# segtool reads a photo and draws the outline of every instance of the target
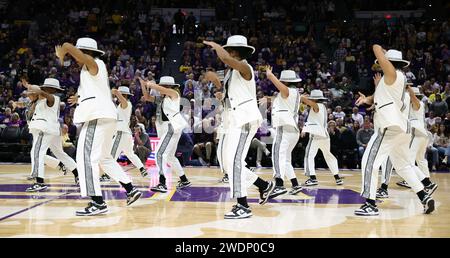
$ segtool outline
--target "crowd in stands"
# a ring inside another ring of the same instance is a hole
[[[65,41],[75,42],[79,35],[89,35],[99,40],[100,48],[106,51],[104,59],[108,66],[111,86],[128,85],[134,95],[131,99],[134,107],[130,128],[136,128],[136,143],[149,146],[142,135],[156,136],[155,115],[155,104],[141,102],[140,85],[136,77],[159,78],[163,66],[172,25],[178,18],[184,29],[184,49],[179,70],[185,79],[181,84],[180,95],[191,101],[194,127],[216,125],[220,122],[220,115],[211,116],[211,110],[215,109],[213,102],[205,99],[214,98],[215,88],[204,77],[206,71],[220,71],[225,69],[214,52],[203,44],[203,40],[211,40],[223,44],[230,35],[239,34],[246,35],[250,44],[256,48],[256,52],[248,61],[254,67],[259,102],[268,107],[263,128],[259,130],[253,145],[255,149],[253,160],[255,164],[270,165],[270,156],[267,149],[271,143],[270,112],[271,99],[276,93],[276,89],[265,76],[263,66],[272,65],[276,74],[285,69],[294,69],[302,80],[297,86],[301,92],[307,93],[314,89],[321,89],[328,98],[329,129],[333,154],[338,156],[340,167],[357,168],[366,145],[374,131],[371,112],[364,107],[355,107],[354,103],[359,91],[369,94],[373,89],[373,75],[381,70],[374,63],[371,46],[375,43],[402,50],[407,60],[411,60],[411,66],[405,70],[407,78],[424,93],[423,101],[426,105],[426,122],[433,137],[429,148],[430,164],[436,168],[450,153],[446,150],[450,145],[450,71],[448,43],[450,39],[449,22],[445,21],[402,19],[365,22],[356,20],[338,21],[333,19],[337,7],[333,1],[297,1],[289,6],[287,1],[235,1],[223,0],[214,5],[205,0],[200,7],[214,7],[222,11],[218,13],[218,20],[229,20],[225,22],[204,23],[189,13],[177,18],[175,13],[165,17],[150,14],[149,1],[98,1],[94,2],[81,1],[83,8],[72,6],[70,2],[54,1],[50,7],[30,6],[22,15],[29,15],[30,23],[15,23],[6,19],[0,26],[0,127],[26,127],[26,106],[29,101],[20,82],[20,77],[27,77],[31,83],[40,84],[47,77],[57,77],[67,89],[62,100],[75,93],[79,82],[79,67],[68,58],[62,67],[55,58],[53,47]],[[186,131],[180,142],[179,150],[186,165],[214,164],[214,148],[217,143],[216,134],[196,133]],[[76,144],[77,126],[72,123],[73,108],[63,103],[61,107],[61,123],[65,123],[70,141]],[[250,4],[255,10],[252,20],[229,21],[239,14],[239,4]],[[308,140],[302,138],[294,152],[293,162],[297,166],[303,166],[303,153]],[[357,9],[363,10],[375,2],[369,1],[363,5],[363,1],[349,0],[348,4]],[[151,3],[160,7],[176,7],[178,2],[161,0]],[[299,123],[301,128],[308,115],[308,108],[301,105]],[[396,1],[390,1],[387,8],[405,9],[411,5],[405,0],[401,8]],[[316,21],[326,22],[326,29],[321,35],[312,24]],[[194,110],[194,104],[203,104],[203,109]],[[192,1],[179,1],[188,7]],[[303,28],[298,29],[297,22],[304,24]],[[144,125],[144,130],[139,129],[140,124]]]

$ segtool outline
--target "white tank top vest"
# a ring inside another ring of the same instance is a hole
[[[223,111],[224,119],[224,128],[239,128],[248,123],[257,121],[260,125],[263,119],[258,107],[256,92],[256,86],[253,69],[248,63],[252,74],[251,80],[244,79],[238,70],[229,70],[224,80],[224,86],[226,95],[228,95],[228,99],[225,99],[224,112]],[[245,59],[244,62],[248,62]]]
[[[393,85],[386,85],[384,81],[384,75],[375,90],[374,97],[375,106],[374,125],[376,128],[383,129],[396,126],[405,132],[409,132],[408,120],[410,101],[409,96],[406,90],[406,80],[405,76],[401,71],[397,71],[397,77]]]
[[[172,125],[175,131],[181,131],[189,125],[182,115],[180,111],[180,99],[181,101],[179,94],[177,93],[178,97],[174,100],[167,96],[163,99],[162,104],[162,110]]]
[[[298,125],[298,112],[300,101],[301,96],[298,89],[293,88],[289,88],[289,94],[288,98],[283,98],[279,92],[276,97],[273,104],[272,109],[272,123],[274,128],[282,126],[290,126],[294,127],[299,132]]]
[[[302,132],[309,133],[309,134],[327,138],[329,137],[327,126],[328,119],[326,106],[322,103],[318,103],[319,111],[320,112],[313,112],[315,111],[311,108],[310,108],[308,117],[306,122],[303,128]]]
[[[419,110],[415,110],[411,107],[410,115],[409,120],[411,124],[411,127],[415,129],[416,133],[420,133],[422,136],[427,137],[428,133],[428,131],[426,127],[425,118],[425,112],[424,103],[420,101],[420,105]]]
[[[41,99],[37,100],[34,112],[30,121],[29,122],[29,130],[31,131],[35,130],[39,130],[51,135],[60,135],[60,124],[58,120],[59,119],[60,103],[60,99],[58,96],[54,96],[55,99],[53,107],[47,107],[47,99]]]
[[[127,108],[123,109],[120,104],[117,107],[118,118],[117,123],[117,131],[123,131],[121,132],[131,133],[131,130],[129,126],[130,122],[131,115],[132,111],[132,105],[130,101],[127,101],[128,105],[127,104]]]
[[[117,110],[113,102],[111,91],[109,85],[108,75],[106,67],[103,61],[96,59],[95,61],[98,66],[98,73],[95,77],[91,75],[85,66],[82,68],[80,78],[80,85],[78,89],[78,93],[79,97],[78,101],[78,105],[75,111],[74,118],[74,123],[82,123],[97,119],[113,119],[117,120]]]

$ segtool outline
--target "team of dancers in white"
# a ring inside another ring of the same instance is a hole
[[[245,160],[253,138],[263,121],[258,105],[254,71],[247,59],[255,52],[255,48],[247,44],[247,38],[239,35],[229,37],[225,46],[207,40],[203,43],[216,51],[218,57],[228,68],[223,79],[213,72],[207,72],[205,78],[215,85],[217,98],[222,102],[221,124],[217,126],[217,136],[219,140],[217,155],[221,170],[224,175],[223,181],[229,184],[231,198],[236,199],[236,203],[229,212],[224,215],[224,219],[239,219],[252,217],[252,211],[247,201],[249,187],[254,184],[260,192],[260,205],[264,205],[268,200],[287,193],[295,195],[302,191],[302,187],[318,186],[314,159],[320,148],[337,185],[342,185],[345,181],[339,176],[338,161],[330,150],[330,138],[327,128],[326,100],[321,90],[312,90],[310,95],[301,94],[296,85],[301,80],[294,71],[284,70],[277,79],[269,65],[265,69],[268,78],[279,91],[272,101],[272,122],[275,132],[272,153],[274,180],[266,181],[247,168]],[[108,208],[101,191],[100,178],[100,169],[126,189],[127,205],[131,205],[143,195],[133,184],[131,179],[116,161],[122,151],[145,177],[148,173],[143,163],[133,152],[133,140],[129,125],[132,109],[132,105],[128,98],[132,94],[126,85],[110,90],[106,65],[100,58],[105,53],[98,49],[97,42],[90,38],[80,38],[75,46],[67,42],[54,48],[62,64],[66,55],[71,56],[81,66],[80,85],[76,96],[71,96],[67,102],[75,106],[74,123],[82,124],[75,161],[64,153],[60,139],[59,108],[60,99],[56,94],[64,90],[56,79],[48,78],[41,87],[23,81],[32,102],[28,112],[29,128],[33,136],[31,155],[31,177],[36,182],[27,189],[28,193],[47,189],[44,181],[46,161],[54,159],[46,155],[49,148],[56,158],[55,164],[61,164],[74,174],[75,181],[80,187],[81,196],[92,198],[87,207],[76,212],[76,216],[90,216],[106,213]],[[432,213],[435,207],[432,195],[438,186],[431,181],[427,163],[424,157],[428,138],[424,122],[424,107],[417,97],[420,93],[418,89],[408,85],[402,69],[410,64],[403,59],[400,51],[393,50],[385,51],[380,45],[374,45],[373,50],[384,75],[376,77],[373,97],[361,94],[355,105],[370,105],[375,112],[374,121],[375,133],[368,144],[362,160],[362,195],[367,201],[354,213],[360,216],[375,216],[379,214],[375,199],[388,197],[388,186],[392,168],[404,180],[403,184],[414,191],[423,205],[425,214]],[[179,86],[171,76],[162,76],[158,84],[139,78],[144,100],[157,104],[157,132],[160,140],[156,150],[156,163],[159,174],[159,182],[150,191],[166,193],[169,188],[166,181],[167,164],[181,178],[175,188],[182,189],[192,185],[175,155],[178,142],[183,131],[188,125],[180,110],[180,98]],[[306,181],[301,185],[298,181],[291,162],[292,152],[298,140],[309,133],[309,140],[304,158]],[[307,121],[301,130],[298,125],[298,111],[301,103],[310,107]],[[377,189],[379,168],[383,171],[381,187]],[[284,182],[288,178],[292,189],[285,189]],[[118,101],[117,107],[114,103],[113,95]],[[156,97],[150,90],[159,92]]]

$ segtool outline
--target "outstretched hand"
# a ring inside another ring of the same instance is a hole
[[[366,96],[360,92],[358,92],[359,96],[360,97],[356,100],[355,105],[358,106],[365,104],[369,104],[367,105],[371,104]]]
[[[221,46],[216,43],[211,41],[203,41],[203,45],[204,44],[213,48],[214,49],[218,47],[219,47]]]
[[[274,69],[269,65],[268,65],[264,67],[266,68],[265,69],[267,77],[272,76],[273,74],[272,70]]]
[[[381,73],[376,73],[374,77],[373,78],[375,87],[377,87],[379,83],[380,82],[382,77]]]
[[[77,104],[78,100],[78,96],[74,95],[72,96],[70,96],[67,101],[71,107],[72,106],[73,106]]]
[[[61,45],[57,45],[56,47],[55,45],[55,53],[58,58],[60,62],[61,66],[64,65],[64,61],[65,53]]]

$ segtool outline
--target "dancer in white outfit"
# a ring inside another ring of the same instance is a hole
[[[156,102],[157,106],[157,120],[156,124],[159,125],[157,131],[160,140],[156,149],[156,163],[159,173],[159,184],[151,188],[152,191],[165,193],[169,190],[166,184],[166,164],[170,164],[172,170],[179,176],[180,180],[175,188],[182,189],[191,185],[191,183],[186,176],[184,170],[175,155],[178,143],[180,139],[182,132],[189,125],[180,112],[180,95],[178,90],[172,88],[179,88],[179,84],[176,84],[174,78],[170,76],[162,76],[158,84],[140,79],[141,88],[146,101]],[[161,95],[161,97],[156,97],[149,94],[150,89],[158,91]]]
[[[302,139],[306,133],[309,133],[309,141],[305,153],[304,163],[306,176],[310,177],[304,184],[304,186],[314,186],[318,185],[315,169],[315,157],[319,149],[322,151],[325,160],[331,172],[334,176],[337,185],[343,185],[343,180],[339,177],[338,163],[337,158],[330,152],[330,137],[327,128],[328,123],[327,110],[326,106],[323,103],[319,102],[327,99],[323,97],[323,92],[319,90],[311,90],[311,96],[302,96],[301,101],[310,107],[308,118],[302,131],[301,135]]]
[[[412,163],[416,162],[419,170],[414,170],[416,173],[418,178],[424,186],[425,190],[430,196],[434,193],[438,186],[438,185],[430,180],[430,175],[426,153],[427,147],[430,141],[431,136],[425,125],[425,116],[424,103],[417,98],[422,96],[418,88],[413,87],[408,87],[408,91],[411,99],[411,108],[409,114],[409,119],[412,128],[411,133],[411,140],[409,146],[410,152],[411,150],[410,156],[412,159]],[[389,198],[388,189],[393,168],[392,163],[389,158],[386,163],[382,167],[382,182],[381,186],[377,191],[377,198]],[[406,181],[404,180],[396,183],[397,185],[410,188]],[[407,83],[407,85],[411,86],[413,83]]]
[[[77,149],[77,166],[80,178],[81,197],[85,197],[89,196],[92,200],[85,209],[76,212],[76,216],[88,216],[97,215],[108,211],[106,203],[104,202],[100,185],[99,174],[100,168],[118,182],[125,188],[127,195],[127,205],[130,205],[140,198],[142,193],[133,186],[130,179],[111,155],[112,139],[117,129],[117,110],[113,102],[108,81],[108,72],[105,64],[99,57],[105,52],[98,50],[96,41],[90,38],[79,38],[75,47],[69,43],[65,43],[61,46],[55,46],[56,55],[59,59],[62,65],[64,62],[64,57],[68,54],[74,58],[81,67],[80,80],[80,85],[78,89],[78,96],[73,96],[69,99],[69,103],[73,105],[77,105],[74,115],[74,122],[83,124],[79,137]]]
[[[253,47],[247,45],[247,37],[236,35],[228,38],[226,46],[221,46],[213,42],[204,41],[205,44],[213,48],[216,52],[220,60],[226,64],[229,68],[224,80],[223,86],[224,94],[218,94],[219,99],[224,102],[223,123],[225,133],[225,137],[221,154],[225,171],[229,173],[229,178],[231,198],[237,198],[237,204],[233,206],[232,210],[223,217],[226,219],[233,219],[248,218],[252,216],[252,212],[247,202],[247,188],[253,184],[258,187],[260,194],[260,205],[265,204],[273,191],[275,186],[274,182],[268,182],[263,180],[245,166],[245,159],[250,147],[251,142],[259,127],[262,121],[262,116],[258,108],[256,93],[256,87],[253,69],[246,60],[255,50]]]
[[[129,88],[125,86],[122,86],[117,89],[112,89],[112,94],[117,97],[119,103],[117,106],[118,117],[117,126],[117,131],[115,136],[114,136],[111,154],[114,159],[117,160],[122,151],[133,164],[139,169],[142,176],[144,177],[148,175],[148,173],[144,165],[139,158],[133,151],[134,141],[130,127],[130,121],[132,110],[132,104],[129,100],[129,96],[134,96],[130,92]],[[106,181],[110,178],[105,174],[101,177],[101,181]]]
[[[302,189],[297,180],[292,163],[292,152],[298,142],[300,135],[300,131],[298,127],[298,114],[301,96],[294,83],[302,81],[293,70],[282,70],[279,81],[272,72],[272,67],[268,66],[266,68],[267,77],[276,87],[280,91],[273,102],[272,109],[272,124],[276,131],[274,138],[274,142],[272,146],[272,156],[274,175],[276,186],[271,198],[287,193],[283,180],[285,177],[291,181],[293,189],[289,192],[292,196],[298,194]],[[292,85],[292,87],[288,87],[284,83]]]
[[[38,98],[30,110],[29,130],[33,136],[33,142],[31,152],[31,163],[32,168],[31,177],[35,178],[36,182],[30,187],[25,190],[28,192],[35,192],[44,190],[48,187],[44,183],[45,170],[44,161],[49,148],[57,158],[74,174],[76,183],[78,183],[78,177],[77,164],[69,155],[65,153],[62,147],[60,125],[58,120],[59,118],[60,98],[53,94],[63,91],[58,80],[52,78],[48,78],[41,87],[34,85],[30,85],[27,81],[22,80],[23,85],[30,91],[38,95]]]
[[[404,67],[409,65],[408,61],[403,60],[401,51],[391,50],[387,52],[379,45],[374,45],[373,50],[379,64],[383,71],[384,75],[376,86],[374,96],[367,97],[360,93],[360,97],[355,104],[359,105],[364,104],[371,105],[375,105],[374,126],[377,130],[369,142],[362,160],[362,189],[361,194],[366,200],[365,204],[355,211],[355,215],[362,216],[375,216],[379,215],[379,211],[376,205],[376,194],[379,167],[387,160],[388,155],[398,175],[402,177],[408,183],[419,198],[424,207],[424,213],[428,214],[434,211],[434,200],[424,191],[424,187],[418,178],[416,170],[420,170],[413,163],[409,149],[409,144],[411,137],[409,133],[410,129],[407,110],[410,105],[409,95],[406,92],[406,78],[402,71]]]

